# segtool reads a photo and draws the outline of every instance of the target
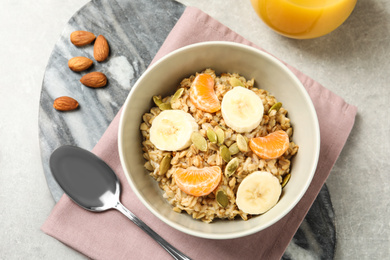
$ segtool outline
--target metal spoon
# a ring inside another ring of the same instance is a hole
[[[54,177],[66,194],[78,205],[87,210],[95,212],[99,212],[111,209],[115,209],[121,212],[155,240],[175,259],[191,259],[183,254],[156,233],[137,217],[120,203],[119,197],[120,195],[120,182],[113,170],[107,164],[94,154],[81,148],[73,146],[62,146],[55,150],[50,157],[50,168]]]

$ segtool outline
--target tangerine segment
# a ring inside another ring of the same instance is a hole
[[[275,159],[283,155],[289,146],[289,138],[286,132],[281,130],[279,130],[264,136],[266,137],[261,137],[251,138],[249,142],[249,146],[252,151],[258,156],[263,159]]]
[[[220,167],[216,166],[206,167],[202,168],[190,167],[186,169],[178,168],[175,172],[173,176],[176,183],[181,190],[187,194],[195,196],[202,196],[207,195],[217,188],[222,178],[222,172]]]
[[[195,105],[195,107],[203,111],[211,113],[219,111],[221,107],[220,101],[216,95],[214,89],[215,82],[212,76],[208,74],[198,74],[194,80],[191,86],[190,91],[190,98],[191,102]]]

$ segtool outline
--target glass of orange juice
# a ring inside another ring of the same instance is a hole
[[[292,38],[303,39],[307,39],[319,37],[329,33],[341,25],[349,16],[355,7],[357,0],[251,0],[252,6],[263,21],[271,28],[282,35]]]

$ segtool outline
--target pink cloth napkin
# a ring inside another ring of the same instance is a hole
[[[104,160],[111,166],[121,180],[122,186],[122,195],[121,200],[124,205],[169,242],[193,259],[280,259],[286,248],[315,199],[328,176],[344,145],[353,126],[357,108],[348,104],[342,99],[296,69],[286,64],[297,76],[303,83],[314,103],[319,120],[321,135],[321,147],[319,163],[313,180],[307,192],[293,210],[280,221],[265,230],[246,237],[228,240],[211,240],[190,236],[175,230],[158,219],[143,206],[131,189],[126,180],[120,163],[117,146],[117,137],[120,111],[116,116],[94,149],[93,152]],[[102,213],[91,213],[75,205],[65,194],[56,205],[41,229],[46,233],[78,251],[93,259],[171,259],[170,255],[140,229],[119,212],[112,210]],[[196,8],[188,7],[167,38],[153,61],[176,49],[193,43],[214,40],[232,41],[258,47]]]

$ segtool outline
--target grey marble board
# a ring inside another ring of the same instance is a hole
[[[52,176],[48,163],[50,155],[56,148],[62,145],[75,145],[90,150],[94,147],[124,102],[132,86],[145,70],[171,30],[184,11],[185,6],[173,0],[103,0],[99,1],[93,0],[76,12],[65,27],[51,54],[45,73],[42,86],[39,113],[39,137],[42,162],[47,184],[55,201],[59,200],[63,192]],[[303,255],[308,259],[332,259],[334,255],[336,235],[335,236],[334,214],[328,190],[324,186],[284,254],[283,259],[300,259]],[[102,63],[95,62],[90,70],[80,73],[72,72],[66,64],[69,59],[76,56],[85,56],[93,59],[93,45],[88,45],[84,47],[76,47],[69,41],[69,35],[76,30],[83,30],[90,31],[97,35],[101,34],[107,36],[111,50],[109,59]],[[83,86],[79,81],[82,75],[92,71],[100,71],[106,74],[108,78],[108,85],[100,89],[93,89]],[[52,106],[54,99],[60,96],[71,96],[80,102],[80,108],[74,111],[64,113],[54,110]]]

